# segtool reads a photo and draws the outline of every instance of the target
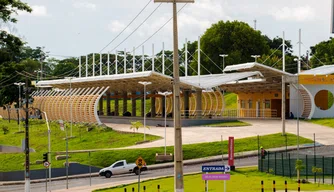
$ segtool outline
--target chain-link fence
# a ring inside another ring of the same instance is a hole
[[[259,157],[258,166],[260,171],[265,172],[271,173],[271,174],[284,176],[292,178],[297,176],[297,172],[296,165],[297,160],[301,160],[300,177],[309,181],[313,179],[315,183],[320,181],[323,183],[334,184],[334,145],[326,146],[320,146],[315,143],[313,146],[302,146],[299,150],[295,149],[290,151],[286,150],[278,152],[271,152],[269,149],[265,155],[259,151]]]

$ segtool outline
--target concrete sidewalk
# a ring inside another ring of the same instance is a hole
[[[242,120],[243,121],[251,124],[250,126],[236,127],[212,127],[204,126],[182,127],[182,143],[187,144],[202,143],[206,142],[221,141],[221,136],[223,136],[223,140],[228,140],[228,136],[232,136],[236,139],[261,135],[259,136],[283,132],[282,131],[281,120]],[[313,140],[313,134],[316,133],[316,142],[326,145],[334,145],[334,128],[319,125],[300,120],[299,125],[300,130],[298,135]],[[164,138],[160,140],[122,148],[122,149],[145,148],[164,146],[165,142]],[[137,131],[140,133],[145,133],[165,137],[165,127],[151,127],[145,130],[142,128]],[[297,120],[286,120],[286,132],[297,135]],[[174,127],[167,127],[166,132],[166,140],[167,146],[174,146]],[[107,123],[106,125],[120,131],[130,132],[130,125],[122,124],[115,124]]]

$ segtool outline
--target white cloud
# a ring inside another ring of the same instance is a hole
[[[116,21],[111,21],[108,25],[109,32],[110,31],[114,33],[116,33],[122,31],[126,26],[125,24],[120,22],[121,21],[115,20]],[[128,31],[128,30],[129,29],[125,30]]]
[[[78,8],[78,9],[82,8],[89,9],[93,11],[95,11],[97,6],[95,6],[97,5],[92,3],[86,2],[75,2],[73,5],[74,8]]]
[[[307,21],[314,20],[316,15],[315,10],[311,7],[309,5],[305,6],[292,8],[288,7],[284,7],[278,10],[273,10],[269,13],[277,20],[282,21]]]
[[[32,5],[31,7],[33,11],[30,13],[22,11],[18,11],[18,14],[21,15],[39,16],[39,17],[43,16],[47,16],[48,15],[47,12],[47,8],[45,6],[41,5]]]

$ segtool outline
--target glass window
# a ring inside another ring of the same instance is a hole
[[[252,100],[249,100],[249,109],[252,109]]]
[[[117,163],[113,166],[114,168],[117,167],[123,166],[125,164],[123,162],[119,162]]]
[[[270,109],[270,100],[265,100],[265,107],[266,109]]]
[[[241,108],[245,108],[245,101],[243,100],[241,100]]]

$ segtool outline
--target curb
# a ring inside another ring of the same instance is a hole
[[[183,165],[193,165],[212,162],[221,161],[222,159],[222,155],[218,155],[220,156],[214,156],[195,159],[185,160],[183,161]],[[235,153],[235,159],[241,159],[245,158],[256,157],[258,154],[258,150],[253,150],[255,151],[250,151]],[[149,171],[150,170],[154,170],[168,168],[174,167],[174,162],[168,162],[170,163],[165,163],[150,165],[147,166]],[[86,178],[91,177],[97,177],[100,175],[97,173],[94,173],[90,174],[86,174],[74,175],[68,176],[68,179]],[[292,146],[285,148],[286,147],[276,148],[270,149],[270,152],[277,152],[292,151],[297,149],[297,147],[293,146]],[[18,181],[0,182],[0,186],[15,185],[25,184],[25,183],[24,179],[23,181]],[[64,176],[60,177],[52,178],[51,181],[53,181],[66,180],[66,176]],[[40,179],[36,180],[30,180],[30,183],[41,183],[45,182],[45,179]],[[307,145],[303,145],[298,148],[302,149],[312,148],[315,146]],[[226,161],[228,158],[227,154],[226,155],[225,153],[223,157]]]

